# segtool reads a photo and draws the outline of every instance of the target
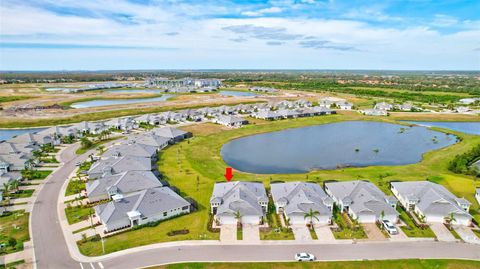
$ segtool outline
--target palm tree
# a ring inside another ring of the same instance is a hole
[[[18,191],[19,187],[19,182],[17,180],[13,180],[10,184],[11,190],[15,191],[13,192],[16,193]]]
[[[237,210],[234,214],[234,216],[237,221],[237,226],[241,227],[241,218],[242,216],[239,210]]]
[[[3,185],[5,194],[7,194],[10,188],[10,184],[8,182],[4,182]]]
[[[317,215],[320,215],[319,211],[314,210],[316,211],[314,211],[311,207],[309,211],[310,212],[305,213],[304,215],[304,219],[310,218],[308,219],[310,219],[309,223],[311,227],[313,224],[313,219],[317,219],[315,220],[319,221],[319,217],[318,219]]]
[[[456,218],[454,217],[454,213],[452,212],[446,219],[447,224],[450,225],[454,222],[456,222]]]

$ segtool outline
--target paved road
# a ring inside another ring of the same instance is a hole
[[[66,244],[58,218],[57,211],[57,199],[61,188],[64,182],[75,168],[75,162],[86,160],[88,153],[77,157],[75,152],[78,147],[78,144],[69,147],[62,152],[59,159],[64,162],[63,166],[51,174],[51,176],[40,191],[33,208],[31,221],[32,231],[32,236],[34,247],[37,268],[42,269],[79,268],[79,263],[71,258]]]
[[[262,245],[198,246],[165,248],[154,250],[148,250],[133,254],[122,255],[110,260],[103,261],[102,265],[106,268],[115,268],[122,269],[144,267],[162,263],[171,263],[185,261],[292,261],[295,253],[306,251],[315,255],[318,260],[348,260],[381,259],[426,258],[451,258],[480,259],[480,247],[462,243],[430,242],[409,242],[401,243],[379,242],[377,243],[339,244],[309,245]]]
[[[167,263],[186,261],[290,261],[296,252],[307,251],[316,255],[319,260],[345,260],[378,259],[425,258],[451,258],[480,259],[480,245],[449,242],[390,242],[343,244],[303,245],[221,245],[166,247],[137,251],[125,251],[113,254],[93,263],[80,263],[71,258],[57,215],[57,201],[62,185],[75,168],[75,163],[86,159],[89,153],[79,156],[75,155],[76,146],[71,146],[62,152],[60,158],[66,164],[54,172],[40,191],[33,209],[31,226],[37,269],[90,268],[98,269],[121,268],[135,268]]]

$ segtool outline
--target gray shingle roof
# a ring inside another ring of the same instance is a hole
[[[399,215],[397,211],[392,206],[387,203],[388,197],[371,182],[356,180],[358,181],[334,182],[325,183],[326,188],[328,188],[332,194],[337,200],[342,201],[347,205],[351,200],[350,208],[357,216],[360,214],[375,214],[378,218],[383,213],[386,215]]]
[[[396,189],[401,196],[408,198],[412,197],[419,202],[415,205],[426,215],[443,216],[447,216],[452,213],[461,214],[469,214],[461,208],[459,204],[465,203],[470,205],[470,202],[462,198],[458,198],[441,185],[426,181],[411,181],[407,182],[391,182],[392,187]]]
[[[117,193],[125,194],[137,191],[148,188],[162,187],[162,183],[158,179],[151,171],[126,171],[121,173],[112,175],[107,175],[96,180],[90,181],[87,183],[86,188],[88,196],[90,197],[102,195],[108,195],[108,190],[113,187],[117,189]]]
[[[155,156],[156,154],[157,147],[154,146],[137,143],[126,143],[124,144],[116,145],[110,148],[105,152],[101,156],[106,158],[114,156],[120,157],[121,156],[131,156],[151,158]]]
[[[97,215],[104,223],[108,223],[112,221],[124,221],[130,223],[127,213],[133,211],[138,211],[142,217],[147,218],[160,214],[163,212],[173,209],[185,207],[191,204],[181,197],[169,188],[167,187],[159,187],[157,188],[153,188],[147,189],[124,196],[120,201],[112,201],[108,203],[95,206],[95,210]]]
[[[320,213],[320,215],[331,215],[331,212],[328,207],[333,205],[333,201],[323,190],[318,184],[301,182],[288,182],[286,183],[277,183],[271,184],[271,193],[275,203],[287,203],[284,207],[284,211],[287,215],[292,214],[303,214],[309,212],[311,209]]]
[[[158,128],[152,129],[152,132],[156,135],[173,139],[180,137],[182,137],[188,134],[187,132],[175,128],[169,127],[165,127],[161,128]]]
[[[106,172],[111,169],[111,174],[120,173],[126,171],[149,171],[153,170],[151,158],[136,157],[132,156],[124,156],[122,157],[111,157],[107,159],[99,160],[93,164],[87,174],[98,174],[98,173],[102,174]]]
[[[263,216],[263,210],[259,203],[260,202],[268,202],[268,198],[264,187],[262,183],[250,182],[244,182],[236,181],[234,182],[216,183],[214,186],[213,193],[210,201],[221,201],[221,205],[217,209],[217,215],[228,214],[226,215],[231,215],[238,211],[239,211],[242,216]]]

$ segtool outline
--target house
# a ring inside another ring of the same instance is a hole
[[[128,144],[137,144],[155,147],[157,151],[162,149],[168,146],[171,140],[170,138],[159,136],[151,132],[147,132],[137,135],[133,135],[128,137]]]
[[[480,187],[478,188],[476,188],[475,197],[479,205],[480,205]]]
[[[86,187],[87,196],[90,202],[95,202],[109,199],[115,195],[121,194],[124,195],[149,188],[162,187],[163,185],[155,175],[155,174],[150,171],[126,171],[116,174],[109,174],[94,180],[87,182]]]
[[[305,215],[311,211],[319,213],[311,219],[314,224],[330,224],[332,217],[333,201],[318,184],[301,182],[290,182],[286,183],[271,183],[271,192],[277,214],[283,214],[290,224],[306,224],[310,222],[310,218],[305,218]]]
[[[22,176],[20,172],[5,172],[2,170],[0,170],[0,189],[4,190],[4,184],[10,184],[14,181],[18,181],[19,183],[22,179]]]
[[[192,133],[183,131],[172,127],[161,127],[163,128],[158,128],[152,129],[152,133],[153,133],[158,136],[169,138],[173,144],[174,143],[179,142],[185,139],[192,137]]]
[[[263,183],[234,181],[230,182],[218,183],[214,185],[213,193],[210,200],[211,211],[215,219],[220,225],[225,224],[236,224],[238,216],[240,222],[244,224],[257,224],[261,223],[268,208],[268,199]]]
[[[456,107],[455,110],[458,113],[466,113],[470,111],[470,108],[467,106],[458,106],[460,107]]]
[[[470,202],[463,198],[458,198],[441,185],[426,181],[411,181],[409,182],[391,182],[391,189],[393,193],[398,199],[401,204],[407,211],[414,212],[419,216],[424,218],[425,222],[437,222],[442,223],[453,214],[454,218],[453,224],[470,225],[472,221],[472,217],[469,213]]]
[[[124,144],[116,145],[112,147],[107,150],[102,154],[102,158],[105,159],[112,157],[132,156],[137,157],[142,157],[147,158],[156,159],[157,151],[157,147],[151,145],[147,145],[139,143],[126,143]]]
[[[312,110],[315,111],[317,115],[327,115],[336,114],[336,112],[335,111],[325,107],[319,106],[315,106],[317,107],[313,107]]]
[[[282,118],[282,116],[277,113],[273,112],[275,111],[265,110],[261,110],[253,114],[254,117],[261,119],[270,120],[274,120]]]
[[[375,104],[374,109],[377,110],[381,110],[388,111],[393,109],[395,107],[392,104],[384,102],[380,102],[380,103]]]
[[[320,107],[329,108],[334,104],[336,105],[338,103],[347,103],[347,100],[343,99],[344,98],[330,97],[323,97],[325,98],[321,98],[318,103]]]
[[[465,99],[461,99],[460,98],[459,103],[466,105],[470,105],[478,101],[480,101],[480,98],[463,98]]]
[[[103,204],[98,205],[94,207],[96,214],[103,226],[106,233],[110,232],[145,224],[151,222],[163,220],[176,216],[189,213],[191,209],[190,203],[181,197],[167,186],[147,189],[127,195],[117,195],[113,197],[113,201]]]
[[[248,121],[243,118],[239,116],[227,115],[219,115],[214,121],[214,122],[230,127],[240,127],[243,125],[248,124]]]
[[[353,104],[349,102],[345,102],[341,101],[343,102],[337,102],[335,103],[337,107],[341,110],[352,110],[353,106]]]
[[[0,155],[0,171],[6,172],[13,171],[20,171],[27,168],[32,167],[33,163],[30,158],[26,155],[22,153],[18,153],[20,154],[14,154]]]
[[[386,110],[374,109],[364,109],[366,110],[361,110],[360,112],[365,115],[370,116],[387,116],[388,114]]]
[[[149,158],[130,156],[122,156],[120,157],[112,157],[105,159],[100,160],[94,163],[91,167],[87,173],[90,179],[95,179],[103,176],[115,174],[120,173],[127,171],[153,171],[154,167],[152,164],[152,160]]]
[[[352,218],[357,220],[361,223],[372,223],[386,219],[395,224],[398,220],[399,213],[395,210],[397,200],[393,197],[388,197],[371,182],[356,180],[357,181],[335,182],[331,182],[325,183],[325,191],[334,201],[337,206],[340,210],[348,213]]]

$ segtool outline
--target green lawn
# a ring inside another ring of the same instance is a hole
[[[28,99],[35,98],[34,96],[0,96],[0,103],[9,102],[17,101],[22,100]]]
[[[86,206],[73,206],[65,208],[65,211],[67,219],[67,220],[70,225],[81,221],[88,220],[89,218],[90,213],[93,208]]]
[[[80,193],[81,191],[86,189],[86,184],[84,181],[80,180],[75,180],[71,179],[68,184],[65,192],[65,196],[67,196]]]
[[[5,265],[1,264],[0,265],[0,269],[13,269],[18,268],[16,267],[25,263],[25,260],[17,260],[19,261],[12,262]]]
[[[404,209],[400,207],[397,207],[397,212],[398,210],[400,214],[400,218],[406,225],[407,226],[402,226],[400,227],[405,234],[409,237],[431,238],[432,238],[436,237],[433,231],[428,227],[423,228],[421,227],[417,227],[414,222]]]
[[[25,170],[27,171],[22,171],[22,176],[23,174],[24,178],[31,180],[42,180],[52,173],[52,171],[50,170]]]
[[[293,119],[277,121],[266,121],[254,119],[249,119],[252,124],[236,129],[227,129],[222,126],[208,123],[183,127],[182,129],[193,132],[194,137],[164,150],[159,155],[159,170],[168,182],[180,190],[182,196],[194,199],[198,205],[198,211],[184,216],[163,222],[154,227],[147,227],[111,236],[106,240],[105,247],[107,253],[138,246],[167,241],[201,239],[218,239],[219,233],[208,232],[209,199],[215,182],[224,182],[224,173],[227,166],[223,161],[220,155],[221,145],[233,139],[248,135],[281,130],[291,128],[351,120],[372,120],[390,122],[395,122],[387,117],[383,118],[367,117],[354,112],[346,114]],[[378,166],[314,171],[304,174],[267,174],[259,175],[234,171],[234,180],[263,181],[268,189],[271,181],[277,180],[288,181],[312,181],[320,183],[330,179],[343,180],[368,179],[389,195],[388,185],[391,180],[423,180],[429,178],[434,178],[436,182],[442,184],[458,196],[474,201],[474,177],[454,174],[447,170],[447,164],[456,154],[466,152],[474,145],[480,143],[480,136],[476,136],[450,132],[460,136],[463,141],[449,147],[426,153],[422,161],[416,164],[401,166]],[[78,245],[84,255],[102,255],[101,242],[88,240],[90,241]],[[367,238],[362,228],[354,230],[345,230],[336,234],[337,238]],[[166,232],[183,228],[188,229],[191,233],[168,238]],[[270,239],[273,233],[268,236],[261,235],[262,239]],[[476,210],[475,218],[480,221],[480,216]]]
[[[312,239],[314,240],[318,240],[318,237],[313,227],[309,228],[309,231]]]
[[[297,263],[299,262],[287,262],[283,263],[279,262],[273,263],[269,262],[249,263],[182,263],[148,268],[151,269],[232,269],[373,269],[433,269],[476,269],[480,267],[480,261],[456,260],[429,260],[407,259],[405,260],[366,261],[347,261],[325,262]]]
[[[11,193],[9,196],[9,197],[14,199],[17,198],[27,198],[32,196],[34,191],[33,189],[29,189],[25,190],[19,190],[14,193]]]
[[[30,240],[28,224],[29,214],[22,211],[17,211],[9,212],[0,217],[0,244],[6,244],[6,247],[0,249],[0,255],[5,254],[11,253],[23,250],[23,242]]]

